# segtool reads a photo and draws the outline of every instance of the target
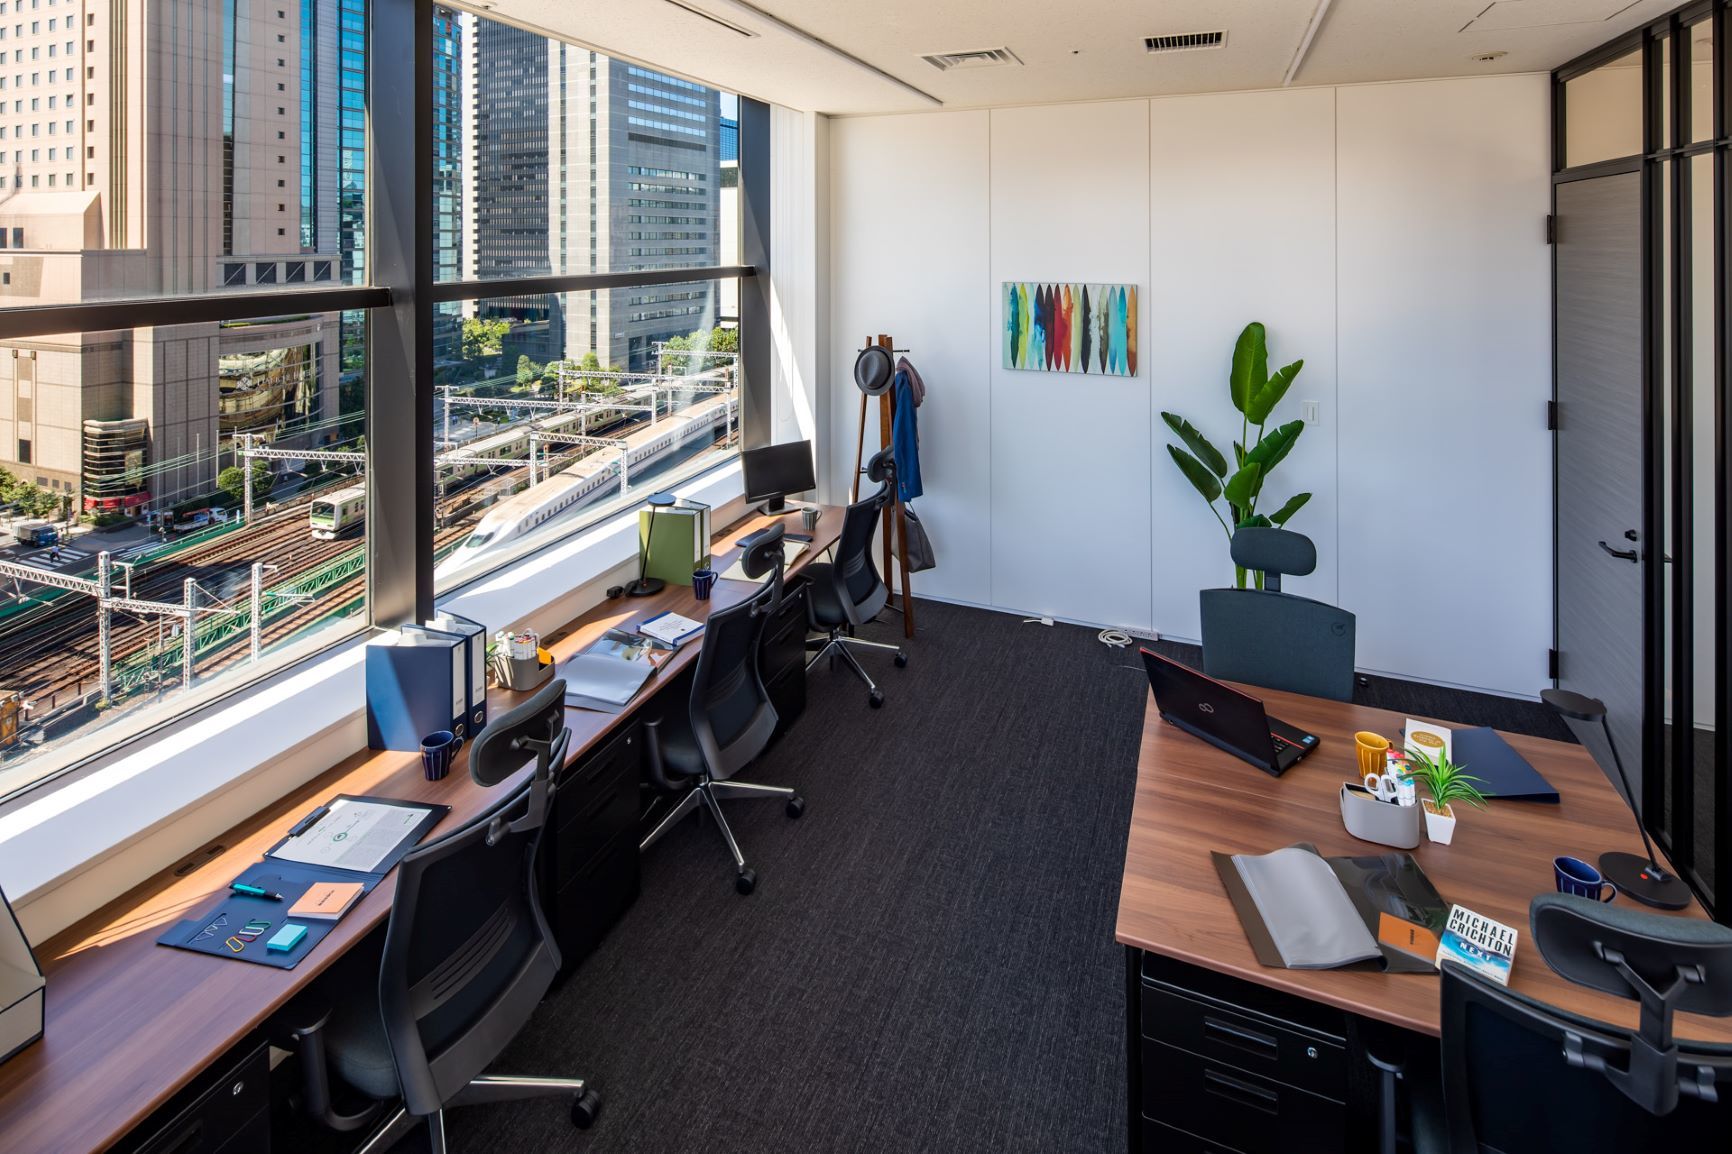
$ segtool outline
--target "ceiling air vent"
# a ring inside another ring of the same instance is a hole
[[[1224,45],[1227,33],[1221,29],[1216,31],[1149,36],[1144,38],[1146,51],[1150,53],[1170,53],[1218,48]]]
[[[1007,47],[998,48],[922,55],[922,59],[940,71],[1022,64],[1021,60]]]
[[[665,0],[671,5],[699,18],[744,37],[755,38],[758,34],[754,31],[725,19],[711,12],[704,10],[682,0]]]

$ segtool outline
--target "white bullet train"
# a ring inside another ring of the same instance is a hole
[[[617,485],[618,453],[606,449],[591,453],[561,472],[494,505],[480,520],[470,534],[434,571],[437,581],[464,575],[484,568],[491,558],[548,522],[562,516]],[[706,398],[626,437],[628,466],[634,475],[663,456],[699,441],[706,443],[715,439],[717,426],[731,423],[735,400],[731,394]]]

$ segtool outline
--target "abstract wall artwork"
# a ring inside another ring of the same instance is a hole
[[[1005,368],[1124,376],[1137,374],[1137,289],[1136,285],[1004,282],[1001,302],[1003,309],[1003,363]]]

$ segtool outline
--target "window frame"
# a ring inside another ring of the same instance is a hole
[[[366,606],[360,631],[396,627],[434,614],[434,316],[436,306],[493,297],[549,294],[734,279],[739,282],[741,446],[756,447],[770,441],[769,224],[769,105],[739,96],[740,263],[607,273],[436,282],[435,9],[498,20],[485,10],[424,0],[373,0],[368,4],[365,189],[367,283],[93,301],[0,309],[0,341],[25,340],[52,334],[259,319],[294,313],[363,312],[367,323],[365,422],[369,524],[365,540]],[[218,692],[164,704],[139,728],[96,753],[80,756],[0,793],[0,806],[9,806],[51,782],[148,740],[178,720],[221,707],[226,699],[307,664],[355,636],[347,632],[284,661],[263,663],[256,676],[229,675]],[[538,28],[536,34],[580,44]],[[386,47],[412,43],[408,54]],[[564,535],[540,547],[558,547]]]

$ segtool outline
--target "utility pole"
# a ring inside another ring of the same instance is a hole
[[[440,386],[443,414],[443,428],[442,439],[446,445],[450,446],[450,405],[451,385]]]
[[[264,563],[255,561],[251,567],[250,604],[250,660],[256,663],[260,659],[261,639],[261,623],[262,583]]]
[[[110,612],[108,605],[110,595],[111,569],[110,553],[105,550],[98,553],[97,562],[99,601],[98,605],[100,690],[103,702],[112,702],[111,683],[112,664]],[[131,577],[128,569],[128,586]]]
[[[249,451],[253,446],[253,438],[251,434],[242,434],[240,457],[243,475],[243,524],[250,526],[252,522],[253,492],[253,460]]]
[[[193,683],[193,666],[195,655],[194,605],[196,585],[195,580],[189,577],[184,580],[183,593],[185,610],[183,626],[182,648],[183,670],[183,689],[191,690]]]

